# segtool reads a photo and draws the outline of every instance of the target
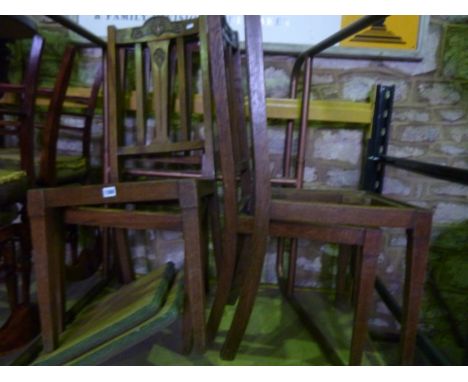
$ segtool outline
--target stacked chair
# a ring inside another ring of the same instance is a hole
[[[407,230],[408,236],[407,259],[401,341],[401,364],[410,364],[413,358],[417,328],[418,315],[422,292],[432,216],[429,211],[384,198],[368,192],[331,190],[320,191],[280,188],[276,190],[270,188],[269,161],[267,147],[267,136],[260,21],[258,17],[246,18],[246,42],[249,91],[250,118],[252,126],[251,139],[253,147],[253,180],[250,189],[250,205],[243,205],[236,214],[226,217],[237,223],[237,234],[249,236],[243,243],[248,248],[239,248],[240,258],[236,260],[234,251],[230,253],[233,257],[220,272],[219,283],[208,326],[210,340],[214,337],[225,305],[228,301],[236,263],[241,264],[237,271],[241,276],[241,287],[234,317],[220,356],[226,359],[234,359],[246,328],[254,303],[260,279],[268,236],[291,238],[305,238],[360,248],[355,268],[355,313],[349,364],[357,364],[361,362],[367,330],[367,317],[372,299],[372,291],[375,280],[376,260],[381,248],[381,227],[399,227]],[[305,129],[307,125],[312,59],[313,54],[362,29],[379,20],[376,16],[362,19],[298,57],[293,74],[298,74],[302,64],[304,74],[301,116],[302,138],[299,138],[299,153],[304,150]],[[231,136],[233,142],[246,142],[234,137],[244,134],[246,130],[232,120],[235,110],[223,107],[227,104],[221,101],[217,110],[218,124],[222,136]],[[228,91],[215,98],[234,97],[229,93],[229,74],[222,73],[227,85],[219,87]],[[236,168],[232,167],[222,176],[235,178]],[[383,100],[390,98],[390,93],[386,89]],[[298,84],[296,77],[292,82],[295,90]],[[289,295],[293,293],[294,287],[289,287]],[[237,152],[247,152],[250,150],[237,150]],[[244,158],[235,161],[241,163]]]
[[[391,227],[405,230],[407,235],[405,281],[403,293],[403,313],[400,321],[402,325],[400,339],[400,363],[404,365],[413,363],[416,340],[418,318],[422,295],[431,230],[432,218],[431,211],[379,196],[384,186],[381,182],[374,180],[369,176],[373,171],[384,172],[384,164],[375,159],[384,155],[390,136],[390,128],[394,90],[394,86],[386,86],[378,85],[372,97],[375,106],[371,133],[365,141],[361,179],[361,191],[348,192],[334,189],[321,191],[336,200],[327,205],[330,214],[337,214],[339,222],[353,225],[383,228]],[[304,169],[304,159],[308,113],[309,94],[312,81],[311,77],[313,60],[316,55],[333,44],[360,30],[370,22],[374,24],[379,17],[382,21],[386,16],[368,16],[358,21],[305,52],[295,62],[291,79],[291,98],[301,99],[301,117],[299,123],[298,151],[295,169],[296,188],[302,188]],[[344,293],[344,270],[355,248],[341,245],[338,264],[337,285],[339,295]],[[287,294],[293,296],[294,286],[296,255],[296,247],[293,243],[290,251]],[[291,154],[293,121],[288,124],[285,151],[285,172],[289,170],[288,165],[293,162]],[[302,73],[302,94],[296,89]],[[354,279],[359,280],[359,259],[357,263]],[[353,293],[358,296],[362,291],[355,286]]]
[[[152,17],[142,27],[118,30],[109,26],[108,33],[106,90],[108,123],[105,131],[107,175],[104,184],[61,188],[36,189],[29,192],[29,213],[35,252],[35,264],[44,353],[36,360],[35,364],[65,364],[98,363],[167,326],[182,311],[183,351],[203,352],[206,346],[205,309],[205,279],[208,249],[208,220],[219,229],[217,222],[215,155],[213,141],[212,92],[219,86],[211,72],[218,70],[216,58],[211,55],[214,46],[223,48],[223,40],[228,45],[231,34],[226,28],[215,35],[211,26],[216,15],[191,20],[171,22],[167,17]],[[103,227],[111,230],[119,270],[125,286],[91,305],[65,327],[64,249],[62,232],[64,223]],[[127,244],[127,229],[160,229],[182,231],[185,245],[183,271],[176,271],[172,262],[136,280]],[[203,134],[192,125],[197,100],[194,75],[199,67],[203,107]],[[136,109],[134,130],[124,124],[127,107],[131,101]],[[134,68],[134,78],[125,73],[128,68]],[[125,96],[129,91],[135,98]]]
[[[70,79],[77,62],[76,57],[79,50],[88,46],[81,47],[76,44],[70,44],[65,49],[53,88],[38,87],[36,94],[36,105],[48,104],[46,111],[42,113],[42,108],[36,107],[35,113],[36,117],[31,120],[35,127],[30,129],[29,138],[33,147],[27,155],[33,159],[34,174],[31,186],[50,187],[56,185],[63,185],[76,183],[81,184],[89,182],[91,170],[91,158],[90,153],[92,124],[103,79],[102,65],[98,67],[91,87],[79,95],[66,94],[70,87]],[[95,259],[88,259],[93,254],[88,251],[81,252],[87,255],[79,259],[77,252],[78,244],[78,237],[75,227],[70,227],[68,238],[72,245],[72,254],[73,266],[67,268],[72,278],[80,278],[89,274],[95,267],[85,263],[96,263]],[[26,154],[16,147],[0,148],[0,167],[6,169],[17,169]],[[81,145],[81,152],[74,154],[63,154],[58,150],[59,138],[64,135]],[[67,124],[66,118],[73,117],[74,125]]]
[[[39,168],[37,185],[49,187],[59,185],[75,183],[86,183],[90,181],[92,125],[103,80],[103,65],[98,65],[90,88],[78,95],[69,94],[71,74],[77,62],[77,55],[79,51],[88,48],[86,45],[82,46],[75,44],[67,45],[64,53],[55,85],[53,89],[43,88],[38,88],[38,97],[50,99],[47,113],[42,124],[36,124],[36,128],[42,130],[42,143],[39,152]],[[70,155],[60,154],[57,142],[62,134],[73,138],[81,144],[81,152]],[[66,118],[73,118],[73,125],[67,123]]]
[[[98,68],[92,85],[88,93],[81,96],[67,95],[76,54],[79,48],[77,45],[68,45],[64,52],[55,83],[53,88],[37,88],[36,97],[38,103],[48,103],[47,112],[39,123],[40,118],[35,118],[31,123],[35,129],[30,129],[30,140],[38,139],[32,142],[33,148],[28,154],[28,158],[32,156],[34,169],[34,184],[48,187],[56,185],[87,182],[85,178],[89,177],[91,129],[99,91],[102,84],[102,68]],[[58,148],[59,136],[65,132],[77,137],[82,146],[80,155],[68,155],[60,154]],[[0,148],[0,163],[3,168],[17,168],[25,155],[19,148]],[[74,117],[76,121],[81,123],[81,126],[70,126],[62,121],[67,117]],[[36,109],[36,115],[40,113]]]
[[[2,207],[2,218],[0,232],[0,277],[6,283],[11,311],[10,317],[0,330],[0,354],[7,353],[24,345],[28,342],[38,333],[37,310],[31,303],[29,293],[30,281],[31,245],[29,237],[29,228],[26,210],[26,190],[34,184],[35,178],[33,148],[34,113],[39,70],[44,41],[42,37],[36,34],[32,38],[31,46],[22,81],[18,84],[6,83],[0,83],[0,92],[5,98],[12,96],[17,99],[16,104],[11,106],[7,105],[0,105],[0,133],[4,136],[15,137],[21,156],[17,167],[12,169],[0,169],[0,203]],[[17,278],[18,272],[21,276],[21,293],[18,295],[20,285]],[[20,255],[16,256],[16,250],[19,245]],[[21,206],[19,211],[15,211],[17,203]]]
[[[19,214],[21,218],[15,220],[16,214],[2,213],[1,242],[2,281],[6,282],[11,314],[1,331],[1,353],[9,353],[31,341],[39,333],[39,318],[37,308],[30,298],[31,248],[29,222],[26,211],[26,191],[38,185],[47,186],[58,184],[86,182],[89,172],[91,127],[100,87],[102,83],[102,68],[97,71],[90,93],[72,97],[65,95],[68,89],[78,47],[74,44],[67,47],[58,71],[57,78],[53,88],[39,88],[40,65],[45,43],[44,38],[37,34],[32,37],[29,56],[22,82],[18,84],[4,83],[0,84],[1,101],[0,106],[0,126],[2,135],[16,137],[2,142],[5,147],[0,148],[0,164],[3,188],[1,202],[4,208],[19,202],[22,206]],[[57,155],[59,133],[64,130],[76,132],[82,144],[82,154],[77,156],[69,156]],[[82,120],[82,126],[67,126],[62,123],[62,119],[68,112],[72,114],[76,121]],[[48,104],[44,119],[39,118],[42,110],[38,108],[38,104]],[[19,285],[18,272],[22,277]],[[17,295],[21,284],[21,295]],[[19,247],[20,255],[16,254]],[[65,110],[69,106],[74,108]]]
[[[118,30],[109,26],[108,33],[106,86],[105,175],[104,184],[36,189],[29,192],[28,201],[34,250],[44,352],[34,363],[42,365],[100,363],[168,326],[182,314],[182,351],[202,353],[216,336],[226,305],[237,296],[233,285],[239,283],[238,303],[220,356],[225,359],[234,359],[244,334],[254,305],[269,236],[290,239],[302,238],[338,244],[342,247],[340,281],[347,262],[348,248],[355,248],[354,275],[354,317],[349,364],[361,364],[367,335],[367,325],[376,274],[377,258],[382,249],[382,228],[399,227],[408,231],[407,265],[401,340],[401,362],[408,365],[412,361],[431,224],[431,212],[361,191],[325,190],[301,190],[313,54],[383,19],[379,16],[365,17],[299,57],[295,65],[290,94],[294,99],[302,88],[299,146],[294,188],[272,187],[268,149],[267,122],[260,16],[245,16],[247,94],[243,90],[241,56],[236,35],[230,31],[223,16],[208,16],[190,20],[172,22],[166,17],[152,17],[142,27]],[[112,247],[124,286],[90,304],[71,322],[66,322],[66,299],[64,276],[64,224],[107,228],[112,236]],[[135,276],[127,242],[127,229],[161,229],[182,231],[184,239],[184,264],[181,272],[171,263],[139,278]],[[209,227],[211,228],[217,273],[217,284],[209,317],[205,323]],[[294,297],[295,245],[290,252],[289,280],[285,296]],[[285,155],[285,177],[289,174],[293,122],[288,125]],[[391,102],[391,89],[380,88],[381,103]],[[129,106],[135,107],[134,124],[124,124]],[[201,98],[195,96],[197,83],[192,76],[199,71]],[[196,124],[196,112],[203,112],[203,133]],[[284,247],[281,243],[278,254],[282,263]],[[218,197],[218,180],[222,186],[222,194]],[[303,83],[299,85],[299,73],[304,73]],[[243,106],[247,95],[248,111]],[[126,73],[134,69],[134,78]]]

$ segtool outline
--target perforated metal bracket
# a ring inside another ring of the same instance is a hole
[[[391,86],[377,85],[375,96],[374,111],[371,136],[367,144],[367,149],[361,181],[361,188],[365,190],[378,193],[382,192],[385,167],[382,156],[386,155],[388,144],[394,95],[395,91],[395,86]]]

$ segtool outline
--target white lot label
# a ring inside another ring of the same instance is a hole
[[[107,198],[116,197],[117,193],[116,188],[115,186],[111,186],[107,187],[103,187],[102,190],[102,196],[103,198]]]

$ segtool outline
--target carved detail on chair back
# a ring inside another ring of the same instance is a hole
[[[199,19],[192,19],[176,21],[171,21],[167,16],[155,16],[145,21],[145,22],[141,27],[122,29],[118,30],[116,38],[117,43],[122,44],[126,43],[131,44],[137,42],[145,42],[153,40],[166,39],[174,38],[179,35],[194,35],[198,33],[198,23]]]
[[[208,49],[206,17],[180,21],[170,21],[167,17],[159,16],[148,19],[142,27],[117,30],[113,27],[109,27],[108,52],[109,81],[110,123],[110,155],[119,156],[119,161],[110,160],[114,180],[119,178],[117,174],[122,173],[132,176],[171,177],[200,177],[211,179],[215,177],[212,104],[212,82],[210,74],[210,53]],[[125,119],[128,96],[134,90],[135,96],[136,114],[129,119]],[[193,112],[196,93],[201,93],[203,104],[203,117],[195,116]],[[129,74],[133,59],[135,68],[134,79]],[[237,41],[234,32],[225,33],[233,41]],[[123,126],[123,120],[129,121],[133,126]],[[121,61],[117,59],[119,52],[123,52]],[[128,161],[144,157],[144,161]]]

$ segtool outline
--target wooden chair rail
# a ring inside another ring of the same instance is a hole
[[[148,226],[152,226],[155,229],[163,229],[167,230],[172,229],[178,231],[182,230],[182,220],[180,214],[165,212],[155,213],[157,212],[131,211],[105,208],[74,208],[65,211],[64,222],[68,224],[77,224],[81,225],[113,228],[134,229],[147,229]]]

